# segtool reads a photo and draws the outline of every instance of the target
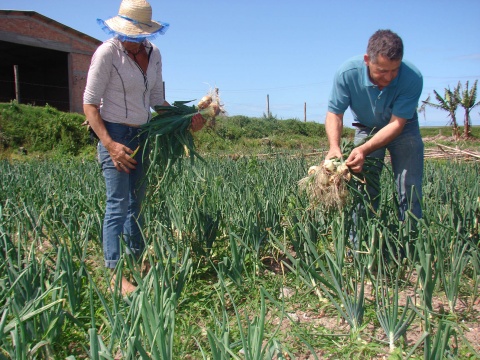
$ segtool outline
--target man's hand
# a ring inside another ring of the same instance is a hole
[[[342,154],[340,150],[341,149],[337,147],[335,148],[330,148],[325,158],[325,160],[332,159],[332,158],[336,158],[341,159],[343,155]]]
[[[325,128],[328,140],[329,146],[329,150],[326,156],[326,160],[334,158],[342,159],[342,153],[340,147],[340,140],[342,132],[343,126],[343,114],[335,114],[331,112],[327,112],[325,123]]]
[[[134,151],[122,144],[117,142],[111,141],[106,147],[110,155],[112,160],[115,167],[118,171],[123,172],[130,173],[131,170],[135,170],[137,161],[130,156]]]
[[[348,157],[346,161],[346,164],[353,172],[358,173],[362,171],[365,160],[366,155],[359,146],[358,148],[354,148]]]
[[[190,129],[191,127],[192,132],[194,132],[198,131],[202,129],[206,123],[206,121],[200,113],[196,113],[198,114],[193,115],[191,124]]]

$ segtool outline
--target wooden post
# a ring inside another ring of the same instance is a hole
[[[306,109],[306,102],[304,102],[304,122],[308,121],[307,120]]]
[[[267,101],[266,99],[267,103],[267,110],[266,117],[269,118],[270,118],[270,114],[269,103],[269,96],[267,93]]]
[[[19,72],[18,65],[14,65],[14,74],[15,90],[15,94],[17,103],[20,103],[20,95],[19,76]]]

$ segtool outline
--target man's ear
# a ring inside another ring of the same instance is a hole
[[[369,66],[370,59],[367,53],[366,55],[365,53],[364,57],[364,61],[367,66]]]

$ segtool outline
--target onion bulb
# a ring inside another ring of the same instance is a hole
[[[212,97],[208,95],[207,95],[203,97],[202,98],[199,102],[197,106],[200,109],[204,109],[208,107],[212,102]]]

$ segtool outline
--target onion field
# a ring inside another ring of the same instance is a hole
[[[206,157],[204,162],[176,162],[167,182],[150,175],[148,193],[143,209],[145,220],[143,235],[148,248],[140,262],[125,255],[115,271],[132,279],[138,290],[124,297],[117,287],[110,286],[111,272],[104,268],[101,234],[106,188],[97,162],[64,159],[0,162],[0,359],[409,359],[478,359],[480,355],[480,242],[480,162],[428,160],[425,165],[423,218],[398,221],[394,183],[390,172],[384,170],[382,198],[377,212],[359,220],[357,248],[353,247],[350,236],[355,202],[351,201],[341,210],[311,209],[306,194],[299,191],[297,183],[317,159],[287,156],[263,158],[253,156],[236,159]],[[152,267],[147,272],[142,270],[141,261],[148,260]]]

